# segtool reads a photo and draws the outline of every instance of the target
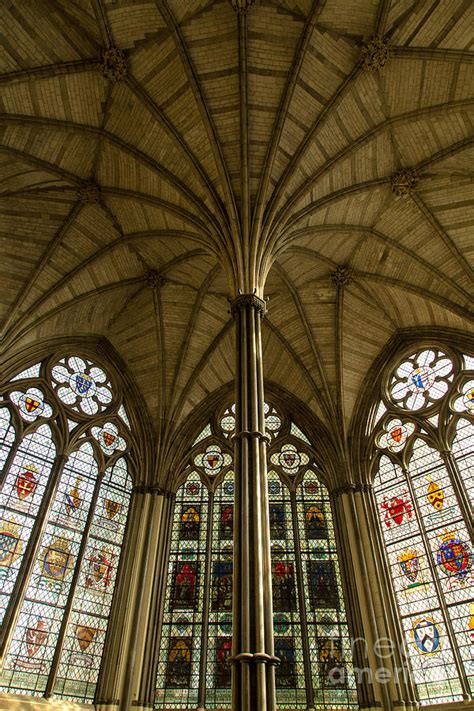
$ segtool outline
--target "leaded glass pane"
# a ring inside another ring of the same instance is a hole
[[[458,420],[456,431],[456,435],[453,441],[452,448],[453,455],[460,473],[465,492],[470,501],[471,505],[474,510],[474,424],[463,418]]]
[[[274,642],[275,654],[281,661],[275,670],[277,693],[277,703],[280,708],[306,708],[306,688],[304,670],[300,609],[298,591],[297,569],[290,493],[276,472],[268,471],[268,488],[272,567],[272,584],[274,623]]]
[[[105,372],[90,361],[76,356],[61,359],[52,369],[52,379],[58,398],[67,406],[78,412],[88,415],[93,415],[104,410],[112,402],[112,386]]]
[[[40,542],[38,553],[27,587],[25,596],[4,666],[3,683],[11,692],[39,695],[45,691],[65,608],[68,598],[84,529],[95,486],[97,469],[91,445],[87,443],[69,457],[64,467],[45,530]]]
[[[22,418],[28,422],[34,422],[37,418],[42,417],[47,418],[51,416],[52,412],[51,406],[45,401],[45,397],[42,391],[36,387],[30,387],[23,391],[12,391],[10,394],[10,399],[17,407]]]
[[[197,473],[192,473],[177,492],[172,528],[161,641],[159,653],[155,708],[186,708],[196,706],[198,699],[199,675],[202,635],[202,620],[205,590],[204,583],[206,556],[206,541],[209,512],[209,496]]]
[[[35,378],[39,377],[41,365],[42,364],[38,363],[22,371],[10,380],[13,381],[30,378]]]
[[[453,378],[453,363],[442,350],[435,349],[425,349],[412,355],[401,363],[392,375],[390,383],[390,393],[394,403],[407,410],[417,410],[428,406],[444,397]]]
[[[206,679],[206,708],[215,708],[230,707],[231,699],[231,671],[227,663],[232,651],[232,585],[233,563],[233,538],[234,480],[233,472],[229,472],[215,492],[213,508],[212,525],[211,574],[210,606]]]
[[[0,479],[3,480],[4,476],[3,470],[8,456],[15,440],[15,430],[12,424],[10,411],[8,407],[0,407]]]
[[[116,578],[131,492],[131,483],[125,459],[120,459],[107,470],[101,483],[78,583],[76,588],[54,689],[54,694],[70,700],[92,701],[94,697]]]
[[[78,426],[77,414],[91,415],[108,407],[112,401],[110,380],[102,369],[81,358],[70,357],[61,359],[53,371],[53,385],[60,399],[73,410],[68,418],[57,415],[63,406],[51,393],[47,394],[43,383],[30,383],[22,389],[21,380],[38,378],[41,373],[41,363],[26,369],[12,380],[19,381],[16,389],[10,391],[9,398],[18,411],[28,434],[16,442],[8,406],[0,406],[0,463],[2,470],[0,501],[0,618],[9,608],[9,619],[14,621],[0,681],[0,688],[14,693],[36,695],[50,694],[77,701],[93,701],[131,492],[131,483],[124,458],[106,471],[99,489],[98,466],[92,445],[86,441],[68,457],[63,466],[58,458],[50,424],[36,425],[38,418],[55,418],[55,432],[60,432],[66,451],[70,432]],[[93,432],[106,458],[126,446],[113,423],[102,420],[91,422]],[[64,378],[64,371],[81,367],[85,378]],[[19,570],[26,554],[31,563]],[[14,589],[18,594],[8,602]],[[97,496],[95,510],[90,506]],[[8,456],[14,444],[13,458]],[[89,405],[79,404],[88,399]]]
[[[0,497],[0,507],[1,525],[0,534],[2,543],[0,565],[0,619],[3,620],[10,595],[14,589],[21,563],[27,549],[36,516],[53,466],[56,450],[52,440],[49,426],[45,424],[38,428],[35,432],[24,437],[19,446],[3,485]]]
[[[310,444],[310,442],[304,433],[292,422],[290,428],[290,432],[292,435],[297,437],[303,441],[308,444]]]
[[[446,622],[433,576],[433,568],[429,559],[435,559],[436,531],[451,519],[453,508],[458,511],[446,473],[438,455],[419,439],[415,445],[413,461],[413,489],[415,500],[411,497],[409,483],[403,471],[387,457],[382,457],[376,482],[376,496],[383,535],[385,540],[402,624],[404,629],[406,644],[422,704],[440,703],[453,693],[456,700],[461,698],[461,689],[449,640],[446,634]],[[425,538],[418,511],[425,513],[432,535]],[[426,549],[425,540],[432,542],[431,551]]]
[[[315,697],[315,709],[345,709],[358,707],[350,639],[342,590],[342,583],[338,560],[331,506],[327,489],[313,471],[307,471],[297,490],[297,522],[300,540],[303,575],[303,589],[306,603],[307,630],[309,642],[312,679]]]
[[[421,705],[428,705],[459,701],[464,697],[463,679],[472,686],[472,645],[474,581],[472,567],[472,544],[458,496],[463,487],[472,500],[472,458],[474,447],[474,428],[468,419],[474,394],[471,390],[473,382],[454,367],[455,360],[434,347],[417,353],[399,365],[392,377],[392,398],[401,408],[422,409],[422,414],[418,419],[419,431],[424,432],[428,439],[416,438],[408,449],[407,466],[404,470],[395,458],[381,456],[375,481],[375,490],[381,527],[403,632]],[[438,452],[444,433],[443,409],[449,404],[453,412],[455,430],[451,454]],[[376,440],[379,446],[387,446],[382,433]],[[396,445],[386,447],[396,454],[401,448]],[[399,423],[400,432],[405,424],[402,420],[392,420]],[[436,438],[427,437],[430,431],[436,432]],[[469,366],[471,359],[465,356],[463,362]]]

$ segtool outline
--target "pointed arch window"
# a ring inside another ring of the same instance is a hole
[[[309,440],[295,424],[288,421],[272,404],[265,404],[266,427],[270,440],[268,480],[270,533],[272,545],[272,573],[275,651],[281,662],[276,669],[277,701],[279,708],[349,709],[358,707],[352,663],[350,643],[339,570],[331,506],[329,495],[316,470]],[[206,426],[194,440],[183,482],[177,492],[172,530],[161,638],[158,651],[158,668],[155,708],[229,708],[231,703],[230,670],[226,662],[231,653],[232,635],[232,557],[234,502],[234,477],[230,439],[235,427],[235,407],[229,405],[217,419]],[[180,607],[183,596],[177,585],[177,575],[183,583],[184,565],[195,582],[196,592]]]
[[[439,704],[471,698],[473,691],[473,672],[470,652],[474,626],[472,558],[470,499],[472,504],[472,464],[474,449],[474,382],[473,359],[452,349],[432,347],[417,350],[406,357],[389,373],[383,388],[383,397],[377,411],[381,414],[372,434],[375,451],[375,493],[388,570],[391,578],[404,640],[421,705]]]
[[[105,371],[90,360],[74,356],[49,358],[22,371],[3,386],[0,402],[0,462],[1,468],[0,513],[0,607],[4,661],[0,679],[0,689],[6,692],[90,702],[94,699],[132,488],[126,459],[133,438],[121,413],[125,413],[119,383],[113,385]]]
[[[209,427],[209,434],[197,439],[198,447],[191,457],[192,464],[177,492],[172,527],[161,639],[158,661],[155,707],[160,708],[193,708],[197,706],[217,708],[230,705],[230,670],[225,662],[231,653],[232,607],[232,554],[234,487],[231,455],[226,440],[218,444]]]
[[[280,708],[350,709],[358,707],[350,638],[344,601],[330,498],[317,467],[307,438],[294,423],[285,423],[271,447],[268,481],[270,528],[272,543],[272,574],[275,653],[281,660],[276,670],[277,702]]]

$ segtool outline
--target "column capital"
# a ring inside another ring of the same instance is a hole
[[[265,317],[266,309],[266,302],[253,293],[249,293],[245,294],[240,294],[234,299],[230,301],[230,311],[234,318],[237,313],[245,309],[252,308],[258,312],[261,318]]]
[[[365,493],[369,492],[373,490],[373,485],[370,483],[357,483],[354,488],[356,494],[357,493]]]
[[[175,494],[169,490],[163,489],[155,485],[137,485],[132,488],[132,494],[150,494],[164,497],[168,499],[174,498]]]
[[[340,486],[330,490],[329,494],[331,498],[336,498],[344,494],[347,494],[355,491],[355,484],[345,484],[347,485]]]
[[[335,498],[343,494],[351,493],[366,493],[372,491],[373,485],[369,483],[354,483],[348,484],[333,489],[329,492],[331,497]]]

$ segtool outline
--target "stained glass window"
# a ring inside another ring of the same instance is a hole
[[[50,360],[24,370],[4,386],[5,399],[0,404],[1,523],[0,534],[0,610],[7,642],[7,650],[0,680],[0,689],[19,694],[54,696],[75,701],[92,702],[94,698],[131,493],[131,479],[127,470],[126,454],[129,438],[124,422],[118,418],[120,403],[119,385],[115,390],[105,371],[90,361],[75,356]]]
[[[272,572],[275,654],[280,658],[280,666],[276,668],[277,702],[280,708],[306,708],[311,705],[318,709],[339,709],[358,708],[349,632],[346,616],[331,507],[328,491],[312,467],[310,454],[294,442],[277,441],[269,460],[280,473],[270,470],[268,477],[270,528],[272,543]],[[294,426],[289,433],[299,436]]]
[[[270,470],[268,474],[268,488],[272,568],[272,583],[274,626],[274,641],[275,655],[280,659],[280,663],[276,668],[277,703],[280,708],[306,708],[306,698],[300,608],[299,586],[302,581],[297,581],[296,558],[290,492],[275,471]]]
[[[300,535],[304,593],[307,602],[306,612],[311,664],[311,674],[315,698],[315,709],[333,708],[358,708],[355,680],[352,663],[350,638],[346,614],[331,505],[327,489],[314,470],[308,469],[297,489],[297,518]]]
[[[385,412],[374,433],[374,442],[379,451],[375,484],[375,491],[380,523],[401,625],[421,705],[460,701],[472,692],[472,602],[474,594],[474,581],[472,573],[472,542],[469,537],[470,519],[468,497],[472,495],[472,465],[474,446],[472,372],[467,369],[473,363],[454,350],[433,347],[415,352],[400,363],[389,377],[383,400]]]
[[[177,493],[173,518],[161,638],[159,647],[155,708],[193,708],[200,706],[219,708],[231,706],[230,671],[226,661],[231,654],[232,637],[233,510],[234,504],[234,477],[232,469],[232,457],[225,427],[207,425],[194,440],[191,456],[192,465]]]
[[[357,699],[329,494],[313,469],[310,442],[300,428],[286,418],[272,404],[265,404],[266,428],[270,437],[268,487],[273,599],[275,653],[281,662],[276,668],[277,705],[282,709],[308,708],[309,701],[316,709],[348,709],[357,707]],[[177,492],[172,530],[161,638],[158,648],[158,668],[155,708],[229,708],[231,703],[230,670],[227,662],[232,646],[232,604],[234,485],[229,437],[235,429],[235,406],[229,406],[194,439],[190,455],[191,464]],[[196,577],[199,593],[189,595],[184,606],[176,606],[176,571],[182,572],[182,564],[197,566],[188,572]]]
[[[211,600],[210,604],[206,677],[206,708],[222,708],[230,705],[231,672],[227,662],[232,650],[232,584],[233,562],[233,522],[234,500],[234,473],[229,471],[222,483],[217,487],[213,501],[211,563]]]
[[[180,708],[197,707],[198,701],[205,582],[207,529],[209,514],[209,493],[197,473],[193,472],[177,491],[171,537],[171,545],[167,577],[162,632],[158,668],[156,694],[156,705],[160,708]]]

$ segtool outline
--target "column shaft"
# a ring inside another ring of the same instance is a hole
[[[128,711],[131,706],[146,707],[152,704],[152,680],[148,679],[146,699],[139,699],[142,676],[149,670],[149,664],[143,661],[154,654],[144,642],[151,637],[150,616],[156,584],[157,561],[163,540],[161,523],[164,512],[169,512],[170,498],[157,490],[143,488],[134,492],[129,517],[126,540],[123,548],[118,587],[115,593],[111,614],[111,620],[104,650],[102,666],[96,696],[96,706],[100,710],[119,706],[122,711]]]
[[[234,549],[233,626],[232,686],[233,690],[233,708],[243,711],[276,711],[274,665],[278,661],[274,656],[269,515],[268,510],[266,447],[261,329],[261,322],[265,309],[265,303],[255,296],[246,294],[238,297],[231,306],[236,323],[236,429],[234,438],[236,483]]]

